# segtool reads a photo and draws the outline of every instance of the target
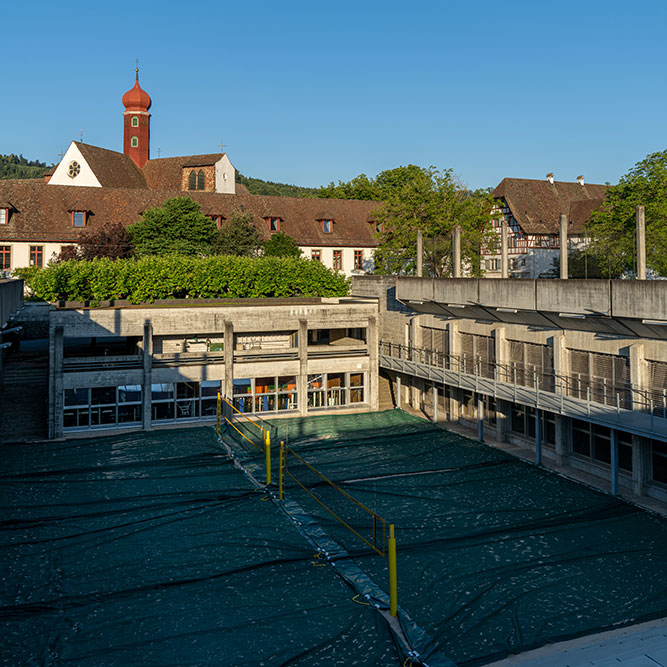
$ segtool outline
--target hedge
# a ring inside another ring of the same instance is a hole
[[[303,296],[316,297],[343,296],[348,294],[349,282],[345,277],[312,260],[282,257],[265,257],[215,256],[200,258],[176,256],[151,256],[138,259],[116,259],[99,258],[88,261],[68,261],[42,268],[32,267],[18,270],[14,273],[25,280],[26,284],[36,297],[49,301],[83,301],[128,300],[133,303],[150,302],[159,299],[184,298],[243,298]]]

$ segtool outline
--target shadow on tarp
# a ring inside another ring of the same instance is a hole
[[[667,616],[667,520],[635,506],[397,410],[378,413],[274,421],[275,426],[303,458],[361,502],[397,526],[399,603],[440,646],[441,651],[460,664],[481,664],[549,643],[624,625]],[[386,564],[296,486],[287,490],[336,542],[347,550],[350,561],[376,581],[387,581]],[[335,491],[313,479],[319,498],[344,512]],[[355,527],[361,527],[353,515],[345,518]]]
[[[0,547],[2,570],[0,634],[3,664],[158,665],[311,665],[332,664],[396,665],[403,661],[383,619],[372,609],[353,603],[354,591],[328,568],[312,567],[312,548],[277,508],[263,498],[223,452],[212,429],[204,427],[73,441],[3,447],[3,473],[0,477]]]

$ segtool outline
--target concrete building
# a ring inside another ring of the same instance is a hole
[[[663,507],[667,499],[667,284],[658,281],[454,280],[384,277],[353,278],[352,294],[379,298],[380,338],[380,405],[406,407],[444,424],[450,424],[513,446],[543,465],[586,475],[586,480],[606,490],[634,497],[648,496]]]
[[[377,411],[377,305],[371,299],[294,299],[243,300],[220,303],[173,302],[149,306],[105,306],[90,309],[73,303],[50,309],[49,435],[52,439],[83,432],[124,428],[149,430],[160,425],[215,420],[217,392],[230,398],[239,411],[267,416],[316,414],[328,411]]]

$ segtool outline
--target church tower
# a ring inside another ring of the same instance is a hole
[[[123,95],[122,102],[125,107],[124,115],[124,154],[129,155],[138,167],[142,168],[149,159],[150,123],[150,115],[148,111],[151,105],[151,100],[149,96],[140,86],[138,80],[138,67],[136,73],[136,79],[134,87]]]

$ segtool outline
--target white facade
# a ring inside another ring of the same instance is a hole
[[[347,276],[358,275],[362,275],[366,273],[373,273],[374,267],[374,256],[375,248],[359,246],[353,247],[340,246],[336,247],[320,246],[299,246],[302,252],[302,257],[309,259],[313,259],[313,254],[319,251],[320,255],[319,260],[326,268],[334,269],[334,252],[341,252],[341,265],[339,270]],[[361,253],[361,268],[355,267],[355,251]]]
[[[102,187],[101,184],[79,150],[74,141],[73,141],[52,175],[48,183],[52,185],[82,186],[93,187]]]
[[[235,169],[225,153],[220,160],[215,163],[215,191],[218,193],[231,194],[235,194]]]
[[[70,245],[76,245],[71,243],[58,243],[33,241],[31,242],[0,242],[0,245],[9,246],[11,254],[10,271],[20,268],[30,267],[31,263],[30,258],[31,248],[42,248],[42,266],[47,266],[54,255],[58,255],[63,247]]]

